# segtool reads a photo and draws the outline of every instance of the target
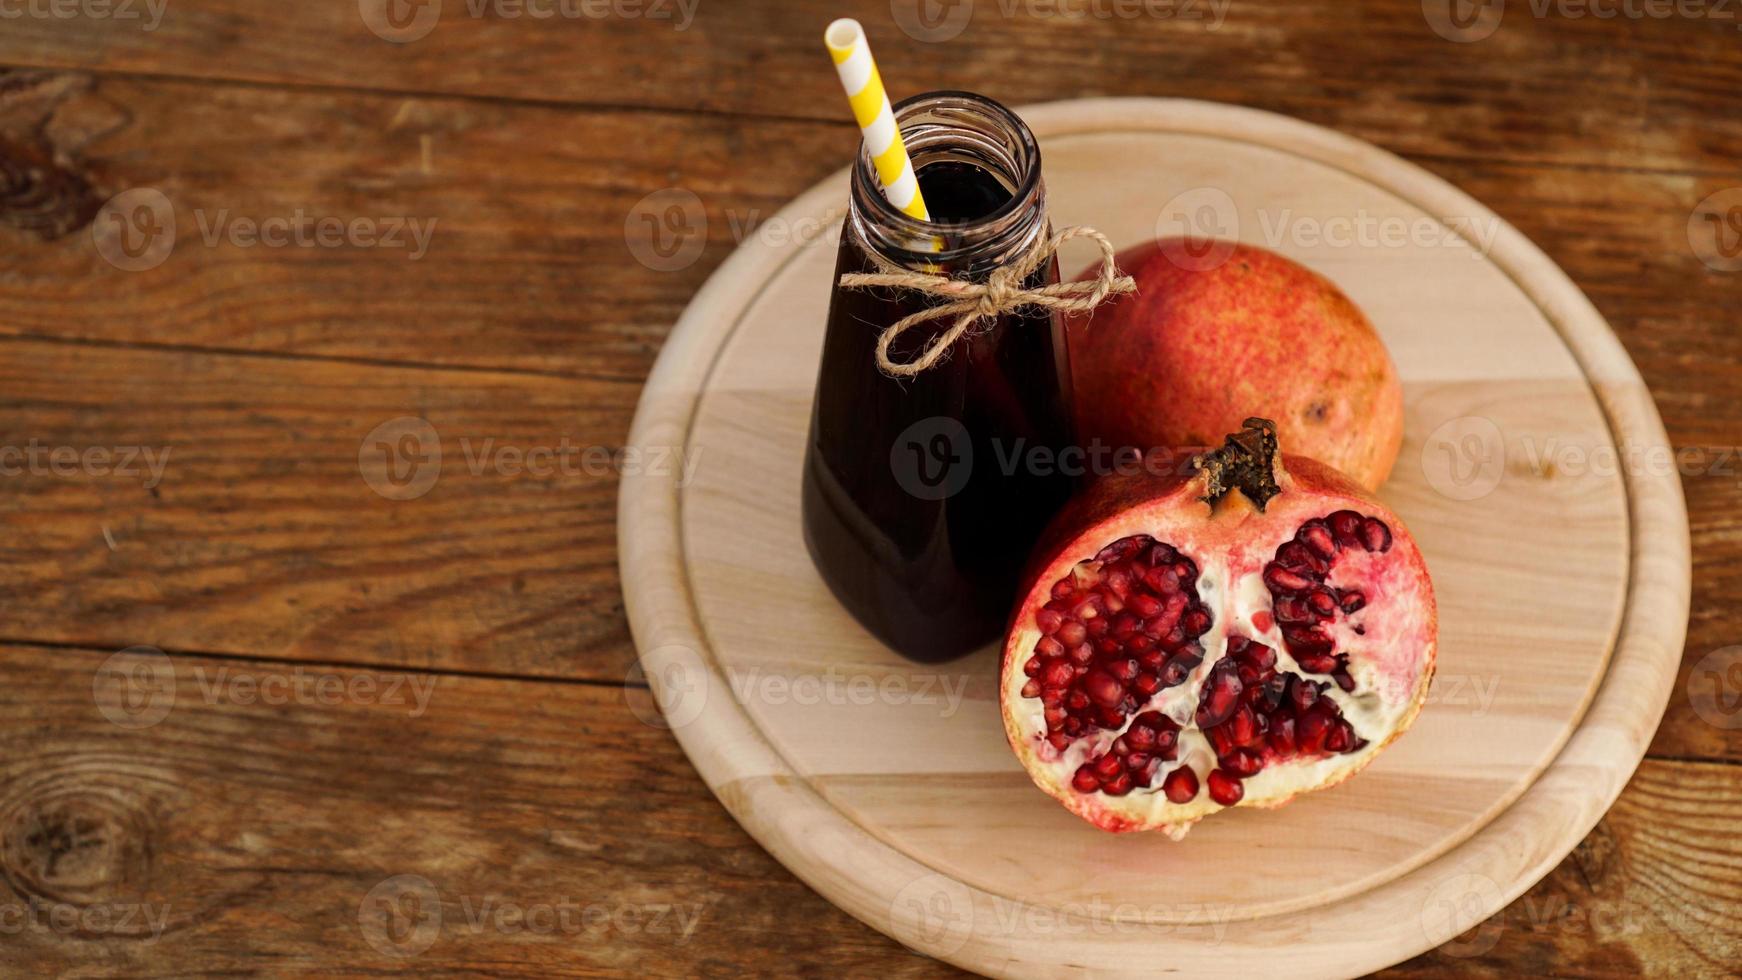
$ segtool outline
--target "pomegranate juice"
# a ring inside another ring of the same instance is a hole
[[[878,370],[875,345],[885,327],[938,301],[920,292],[840,288],[837,284],[830,306],[803,479],[803,513],[806,541],[816,565],[838,598],[869,631],[909,659],[932,662],[959,656],[995,638],[1005,626],[1022,567],[1042,527],[1069,496],[1072,482],[1050,465],[1033,465],[1069,443],[1068,366],[1062,323],[1047,311],[1029,306],[980,323],[954,344],[946,360],[912,377],[893,378]],[[930,267],[977,280],[1010,258],[1007,232],[992,237],[988,249],[975,249],[976,227],[1038,224],[1018,237],[1047,234],[1037,156],[1002,162],[962,153],[928,153],[923,128],[912,144],[919,183],[936,227],[949,229],[948,246]],[[836,275],[874,270],[866,236],[854,227],[861,202],[857,196],[838,254]],[[945,317],[908,330],[892,351],[894,361],[906,363],[952,322]],[[1031,288],[1057,281],[1057,261],[1049,260],[1025,282]]]

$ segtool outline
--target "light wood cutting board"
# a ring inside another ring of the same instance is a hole
[[[1184,840],[1100,833],[1034,789],[1005,744],[996,697],[996,651],[935,667],[909,664],[871,639],[832,598],[806,556],[799,525],[800,470],[847,176],[836,174],[754,231],[691,303],[648,382],[630,441],[674,465],[643,467],[623,480],[619,522],[624,590],[642,664],[671,727],[708,785],[743,825],[792,870],[848,912],[916,949],[992,975],[1245,975],[1280,958],[1292,975],[1351,976],[1393,963],[1458,936],[1530,886],[1582,838],[1627,782],[1661,716],[1682,649],[1689,599],[1688,525],[1673,460],[1649,393],[1601,315],[1541,252],[1487,209],[1441,180],[1368,144],[1270,113],[1193,101],[1103,100],[1042,105],[1022,113],[1040,136],[1055,227],[1090,223],[1122,246],[1182,230],[1218,233],[1279,251],[1330,277],[1368,312],[1399,364],[1407,405],[1406,445],[1384,497],[1417,536],[1435,578],[1442,628],[1438,678],[1417,726],[1356,779],[1273,812],[1238,810],[1204,821]],[[1084,268],[1089,251],[1066,251],[1063,270]]]

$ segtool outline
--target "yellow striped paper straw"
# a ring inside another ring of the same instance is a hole
[[[918,220],[929,221],[929,215],[885,89],[873,59],[861,24],[854,19],[842,18],[832,22],[825,31],[824,40],[829,50],[888,199],[901,211]]]

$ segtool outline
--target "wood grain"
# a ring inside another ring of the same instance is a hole
[[[132,731],[105,719],[125,688],[105,685],[100,702],[91,693],[108,651],[0,646],[0,702],[10,720],[0,737],[0,915],[14,916],[33,899],[45,909],[36,929],[22,919],[0,947],[0,968],[13,975],[181,976],[196,962],[204,972],[345,976],[390,972],[565,976],[689,974],[956,976],[956,971],[914,955],[835,909],[785,871],[711,799],[695,792],[695,775],[668,733],[641,722],[646,692],[599,686],[313,668],[360,693],[359,676],[379,683],[375,694],[336,702],[245,703],[243,679],[287,678],[296,664],[198,657],[171,658],[176,701],[160,723]],[[1454,946],[1386,971],[1384,977],[1455,977],[1472,972],[1719,975],[1742,954],[1736,921],[1715,912],[1741,885],[1742,846],[1725,821],[1742,801],[1733,766],[1647,760],[1616,808],[1556,873]],[[397,875],[421,875],[441,891],[444,928],[425,952],[406,958],[371,947],[358,910],[372,889]],[[513,932],[469,919],[493,899],[492,909],[573,903],[617,914],[573,931]],[[689,936],[634,928],[626,909],[644,910],[648,924],[660,905],[701,911]],[[97,930],[53,927],[47,908],[103,909],[113,923]],[[167,924],[154,943],[148,926],[129,933],[118,923],[130,906]],[[434,683],[418,714],[412,680]],[[401,676],[404,704],[386,703],[393,678]]]
[[[200,459],[169,507],[119,480],[0,478],[0,636],[101,644],[91,652],[37,646],[6,651],[5,680],[145,641],[291,658],[621,680],[631,661],[609,541],[616,477],[490,483],[454,476],[411,505],[351,495],[358,441],[382,412],[419,411],[429,397],[465,431],[507,430],[621,440],[638,387],[676,313],[735,243],[731,217],[763,216],[837,166],[853,139],[827,75],[812,70],[816,23],[847,10],[866,20],[896,86],[967,85],[1016,103],[1085,94],[1181,94],[1263,106],[1333,126],[1412,156],[1481,199],[1543,246],[1596,302],[1649,382],[1675,445],[1705,451],[1713,464],[1684,471],[1695,557],[1695,595],[1683,673],[1642,772],[1585,845],[1507,913],[1491,950],[1428,954],[1388,974],[1439,978],[1485,972],[1712,976],[1739,958],[1734,938],[1706,917],[1737,890],[1722,815],[1736,806],[1742,730],[1703,719],[1686,695],[1702,657],[1739,642],[1742,487],[1722,459],[1742,442],[1741,277],[1705,268],[1687,248],[1687,214],[1707,194],[1737,184],[1736,39],[1727,25],[1514,16],[1489,41],[1452,46],[1424,29],[1415,3],[1234,4],[1224,28],[990,17],[984,0],[961,44],[905,44],[881,4],[704,4],[690,32],[634,20],[552,25],[451,16],[426,40],[400,48],[368,35],[353,4],[173,3],[159,32],[88,19],[4,21],[0,64],[52,70],[0,72],[0,332],[50,340],[0,343],[0,446],[46,433],[71,446],[216,442],[228,460]],[[836,912],[752,846],[708,796],[666,735],[619,764],[669,782],[661,815],[684,835],[645,843],[633,817],[593,820],[599,850],[680,866],[722,853],[734,899],[769,901],[723,908],[747,924],[731,941],[657,958],[675,971],[793,975],[809,948],[784,942],[797,922],[853,972],[949,975]],[[86,225],[111,192],[163,185],[179,207],[439,218],[430,255],[416,263],[361,248],[309,257],[286,250],[182,247],[160,271],[121,275],[94,254]],[[177,976],[194,968],[332,974],[404,966],[321,955],[350,912],[306,930],[261,899],[227,935],[156,956],[122,941],[53,938],[0,944],[5,973],[42,974],[69,968]],[[329,775],[285,761],[303,787],[272,809],[201,790],[159,853],[193,867],[211,852],[179,848],[191,837],[297,837],[315,802],[317,853],[372,835],[375,824],[319,802]],[[631,258],[622,230],[638,200],[669,185],[696,191],[709,218],[705,249],[692,266],[658,274]],[[242,786],[281,785],[267,766],[240,772],[233,744],[273,745],[287,716],[256,711],[209,736],[165,747],[195,773],[232,765]],[[68,718],[11,711],[12,760],[61,758]],[[566,949],[531,966],[481,952],[465,973],[618,972]],[[569,402],[529,374],[591,379],[580,425],[551,425],[549,410]],[[322,881],[322,862],[297,849],[298,862],[260,871],[287,897]],[[360,718],[346,734],[357,747],[403,744],[393,728]],[[443,772],[455,787],[491,785],[490,769],[468,756]],[[26,710],[89,688],[78,673],[51,678]],[[1560,898],[1599,915],[1545,926]],[[492,411],[525,384],[538,408]],[[1605,926],[1602,910],[1640,907],[1647,913]]]
[[[622,682],[629,666],[614,567],[614,449],[622,444],[636,387],[631,383],[53,343],[12,337],[0,343],[0,384],[5,408],[0,446],[40,450],[37,464],[8,456],[0,490],[0,589],[8,598],[7,632],[37,640],[121,648],[146,641],[169,649]],[[415,499],[389,500],[374,489],[360,460],[384,458],[364,440],[377,426],[404,415],[428,420],[441,446],[442,458],[426,457],[433,486]],[[101,468],[54,467],[48,453],[59,447],[82,454],[94,448],[141,447],[165,462],[159,483],[141,459],[125,469],[120,455]]]
[[[865,21],[883,71],[898,96],[942,87],[976,89],[1010,104],[1109,94],[1187,97],[1236,102],[1299,116],[1410,154],[1733,172],[1742,119],[1708,110],[1742,83],[1734,56],[1736,17],[1613,19],[1510,11],[1492,37],[1472,44],[1452,43],[1434,33],[1419,4],[1380,0],[1160,5],[1175,16],[1049,17],[1056,4],[990,0],[929,7],[938,16],[971,11],[966,27],[948,43],[911,43],[891,14],[917,11],[918,0],[691,3],[695,17],[685,30],[674,16],[514,17],[518,1],[445,0],[428,35],[406,44],[387,43],[371,32],[359,12],[381,2],[258,5],[241,0],[206,0],[198,5],[171,3],[155,32],[118,19],[13,20],[0,47],[0,63],[347,87],[833,120],[840,118],[839,92],[821,57],[820,32],[837,15]],[[656,5],[636,3],[606,9],[645,11]]]

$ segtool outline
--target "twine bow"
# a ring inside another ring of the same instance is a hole
[[[888,375],[911,378],[945,360],[952,346],[977,323],[1027,305],[1068,313],[1087,312],[1112,295],[1136,291],[1133,278],[1118,274],[1112,242],[1093,228],[1078,225],[1060,232],[1011,263],[995,269],[983,284],[940,275],[916,272],[875,259],[882,272],[842,274],[838,283],[844,288],[890,287],[908,289],[947,300],[906,317],[883,329],[876,348],[877,366]],[[1033,289],[1023,288],[1023,282],[1066,242],[1079,236],[1094,239],[1102,254],[1100,270],[1094,279],[1055,283]],[[955,317],[950,327],[937,335],[909,362],[897,362],[890,355],[891,346],[904,332],[924,322]]]

